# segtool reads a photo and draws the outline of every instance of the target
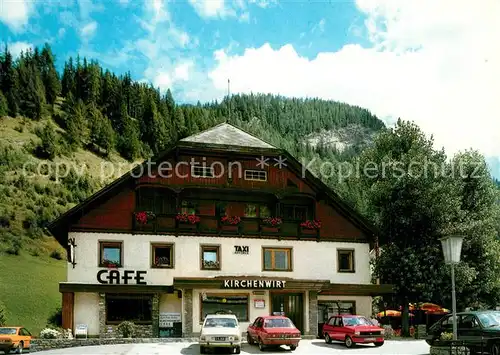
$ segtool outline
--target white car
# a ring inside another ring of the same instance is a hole
[[[231,348],[233,353],[240,354],[241,348],[242,335],[238,321],[235,315],[231,314],[216,314],[214,315],[207,315],[204,321],[199,340],[200,350],[200,354],[207,353],[207,348],[217,348],[222,347],[227,348]]]

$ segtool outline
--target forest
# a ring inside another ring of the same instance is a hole
[[[14,241],[13,251],[20,249],[19,240],[5,235],[32,236],[45,235],[44,225],[97,190],[102,184],[89,174],[76,177],[73,171],[58,184],[52,184],[53,177],[47,182],[30,181],[17,174],[25,162],[33,158],[46,161],[73,160],[78,151],[89,151],[103,159],[110,159],[114,153],[131,162],[138,162],[169,148],[182,138],[209,128],[221,122],[228,122],[240,127],[274,145],[288,150],[294,157],[315,158],[312,171],[325,160],[336,162],[350,160],[370,143],[375,133],[385,129],[384,123],[366,109],[343,103],[312,98],[308,99],[287,98],[269,94],[234,95],[215,102],[191,104],[176,104],[170,89],[163,93],[152,85],[132,80],[130,73],[117,75],[102,67],[97,61],[84,58],[67,58],[61,74],[56,69],[55,57],[48,44],[24,52],[14,59],[7,46],[0,55],[0,117],[9,116],[32,126],[38,140],[14,149],[4,143],[0,147],[0,153],[3,162],[0,166],[0,187],[5,190],[0,200],[0,221],[5,227],[2,231],[4,240]],[[338,149],[321,140],[312,145],[304,138],[343,130],[351,139],[344,149]],[[336,184],[336,188],[348,198],[347,188]],[[21,202],[19,206],[12,206],[11,202],[13,198]],[[27,125],[15,129],[22,131]]]

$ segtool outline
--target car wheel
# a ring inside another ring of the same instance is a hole
[[[296,347],[295,345],[290,345],[290,350],[293,351],[297,348]]]
[[[384,343],[384,341],[380,342],[376,342],[373,344],[377,347],[379,347],[383,345]]]
[[[259,337],[258,343],[259,349],[260,351],[264,351],[265,350],[265,346],[260,338]]]
[[[241,349],[239,346],[234,348],[234,353],[236,354],[240,354],[241,350]]]
[[[349,348],[353,347],[353,343],[354,344],[351,338],[352,337],[346,336],[345,340],[344,342],[346,347]]]
[[[326,343],[330,344],[332,343],[332,339],[330,337],[327,333],[325,333],[324,338]]]
[[[18,344],[18,347],[16,349],[16,354],[21,354],[23,352],[24,344],[21,340]]]
[[[490,353],[492,354],[490,355],[500,355],[500,345],[498,344],[492,344]]]
[[[254,341],[252,337],[251,338],[250,334],[247,333],[247,343],[250,345],[254,345]]]

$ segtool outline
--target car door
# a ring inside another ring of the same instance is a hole
[[[21,328],[19,333],[21,337],[21,339],[24,343],[24,348],[29,348],[30,346],[31,338],[31,334],[25,328]]]
[[[262,319],[261,317],[257,317],[255,321],[253,323],[249,328],[249,332],[252,339],[255,340],[258,338],[258,333],[257,335],[258,329],[258,325],[261,319]]]
[[[458,339],[465,341],[468,344],[470,344],[476,347],[480,347],[482,339],[481,334],[482,333],[481,328],[479,322],[477,318],[474,314],[467,314],[469,315],[464,315],[457,321],[459,321],[457,325]]]
[[[334,325],[335,317],[331,317],[324,323],[323,328],[323,335],[328,334],[331,339],[333,339],[332,334],[333,336],[333,329]]]
[[[341,323],[341,317],[337,316],[333,316],[335,317],[332,317],[332,324],[331,331],[332,339],[337,340],[341,339],[340,338],[340,334],[341,328],[340,330],[339,326]]]

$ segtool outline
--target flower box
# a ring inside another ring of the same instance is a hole
[[[262,224],[263,226],[274,227],[279,227],[282,223],[282,219],[279,217],[267,217],[262,220]]]
[[[218,261],[203,260],[203,268],[206,269],[219,269],[220,267],[220,265]]]
[[[199,223],[200,221],[200,217],[193,214],[179,213],[178,215],[177,213],[176,219],[179,223],[180,224],[189,224],[194,225]]]
[[[156,218],[156,216],[153,212],[149,211],[141,211],[135,213],[135,217],[136,225],[140,226],[142,225],[146,225],[152,221]]]
[[[240,224],[241,220],[242,219],[238,216],[223,216],[222,218],[221,216],[221,221],[222,225],[229,225],[236,226]]]
[[[238,233],[239,231],[239,225],[227,225],[223,224],[220,226],[220,230],[223,231],[233,232]]]
[[[316,229],[310,229],[302,227],[301,228],[300,233],[303,235],[309,235],[316,236],[318,234],[318,230]]]
[[[301,228],[305,230],[317,230],[321,228],[321,221],[319,220],[306,220],[300,224]]]
[[[266,225],[262,225],[261,228],[261,232],[264,233],[278,233],[279,231],[279,227],[268,226]]]

